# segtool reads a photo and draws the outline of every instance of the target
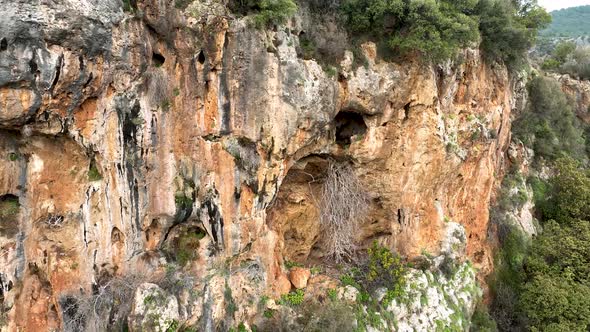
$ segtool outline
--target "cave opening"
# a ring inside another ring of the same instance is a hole
[[[7,50],[8,46],[8,44],[6,38],[2,38],[0,41],[0,51],[4,51]]]
[[[204,64],[206,59],[205,60],[205,56],[202,50],[198,53],[197,60],[200,64]]]
[[[347,111],[340,111],[336,116],[334,120],[336,129],[336,136],[335,134],[336,143],[341,146],[349,146],[352,142],[353,138],[358,139],[362,138],[365,134],[367,130],[367,126],[361,114],[355,112]]]
[[[329,166],[332,161],[330,156],[324,155],[310,155],[299,160],[290,168],[280,186],[275,203],[270,207],[267,216],[267,222],[270,228],[276,231],[284,241],[283,254],[284,260],[305,264],[321,259],[322,253],[322,247],[318,243],[320,239],[320,204],[322,188]]]
[[[17,234],[19,229],[18,224],[18,214],[20,210],[20,205],[18,197],[9,193],[4,195],[0,196],[0,234],[10,238]]]
[[[164,64],[166,59],[165,58],[164,56],[158,53],[154,52],[152,56],[152,64],[156,67],[160,67]]]

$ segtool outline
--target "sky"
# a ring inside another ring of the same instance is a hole
[[[538,3],[549,11],[565,8],[584,5],[590,5],[590,0],[538,0]]]

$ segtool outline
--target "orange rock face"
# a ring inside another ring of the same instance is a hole
[[[292,272],[290,282],[283,267],[284,260],[321,262],[325,253],[318,201],[327,167],[331,162],[350,162],[370,200],[369,211],[352,238],[360,250],[375,240],[408,256],[439,251],[445,219],[464,224],[468,238],[467,254],[485,274],[493,267],[487,238],[488,206],[503,172],[504,156],[510,137],[510,112],[516,104],[506,69],[489,67],[475,50],[464,50],[462,63],[434,67],[412,62],[395,64],[379,60],[374,44],[364,44],[368,65],[356,68],[342,64],[338,77],[330,77],[317,62],[296,56],[301,21],[295,20],[277,31],[252,30],[245,19],[229,19],[227,9],[218,3],[181,9],[169,1],[140,1],[135,13],[144,13],[141,17],[122,11],[119,1],[104,0],[87,3],[9,5],[10,21],[5,28],[7,47],[1,54],[0,80],[0,198],[18,198],[15,232],[0,235],[0,285],[5,308],[9,308],[8,330],[42,331],[63,328],[67,301],[89,295],[106,276],[133,274],[146,269],[159,275],[188,258],[178,272],[190,278],[197,298],[181,295],[181,312],[192,312],[191,322],[202,322],[204,331],[219,329],[233,300],[239,304],[232,317],[237,321],[253,316],[260,294],[284,294],[294,287],[306,287],[309,271]],[[42,27],[25,16],[27,12],[41,13]],[[17,33],[44,29],[25,38]]]
[[[561,85],[564,92],[570,99],[574,107],[574,111],[579,118],[583,120],[586,124],[590,123],[590,82],[577,80],[571,78],[567,75],[553,75]]]
[[[298,289],[302,289],[306,287],[311,274],[310,270],[306,268],[296,267],[295,267],[290,270],[289,275],[290,280],[294,287]]]

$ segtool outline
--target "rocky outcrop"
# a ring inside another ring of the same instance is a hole
[[[575,114],[586,124],[590,123],[590,81],[578,80],[572,78],[568,75],[560,75],[554,74],[553,77],[559,82],[564,93],[568,96],[574,107]]]
[[[0,130],[0,197],[18,197],[19,212],[12,221],[17,231],[0,233],[0,280],[8,330],[48,331],[62,327],[64,299],[91,293],[103,276],[120,276],[147,268],[163,275],[174,261],[181,273],[195,278],[191,294],[179,295],[180,315],[206,332],[224,328],[254,315],[258,296],[282,293],[289,280],[283,267],[284,259],[301,262],[324,258],[317,196],[329,163],[350,163],[370,198],[369,212],[354,240],[361,247],[375,240],[410,257],[425,252],[440,253],[447,218],[462,224],[466,228],[467,254],[484,275],[491,269],[491,253],[486,238],[489,204],[503,169],[503,157],[510,138],[510,112],[516,104],[506,69],[487,65],[477,50],[465,50],[459,62],[434,67],[414,61],[395,64],[378,59],[373,43],[363,44],[364,66],[354,67],[352,51],[347,53],[334,76],[317,62],[298,57],[299,37],[308,29],[304,12],[283,27],[264,31],[253,29],[245,18],[234,18],[221,3],[210,1],[187,1],[186,6],[170,1],[125,1],[124,7],[117,0],[40,2],[2,0],[0,24]]]

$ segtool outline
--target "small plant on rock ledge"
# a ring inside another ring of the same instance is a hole
[[[102,176],[99,171],[95,163],[96,162],[91,162],[90,169],[89,167],[88,174],[88,180],[91,182],[100,181],[102,178]]]
[[[303,290],[299,289],[295,291],[287,294],[282,295],[280,300],[278,301],[282,304],[287,304],[293,306],[297,306],[303,303],[304,298],[304,294]]]

